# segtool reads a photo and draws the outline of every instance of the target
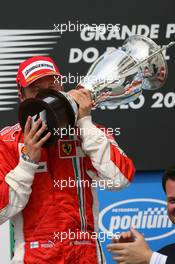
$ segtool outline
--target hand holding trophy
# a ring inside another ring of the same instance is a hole
[[[162,51],[175,44],[173,41],[163,48],[159,48],[155,42],[145,36],[134,35],[125,40],[121,48],[106,52],[95,61],[90,68],[87,74],[75,88],[79,89],[82,87],[88,89],[91,93],[92,98],[95,103],[95,108],[103,106],[119,105],[128,103],[135,100],[139,97],[143,90],[154,90],[163,86],[166,80],[168,72],[167,64],[163,56]],[[43,121],[47,123],[48,129],[52,134],[44,146],[47,147],[60,137],[59,133],[54,133],[55,129],[62,129],[75,126],[78,115],[78,107],[74,100],[66,93],[48,89],[50,90],[39,92],[36,98],[32,99],[28,99],[21,103],[19,110],[19,121],[23,130],[28,116],[31,115],[34,123],[39,117],[44,120]]]

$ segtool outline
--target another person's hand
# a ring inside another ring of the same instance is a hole
[[[26,147],[26,152],[29,156],[31,160],[35,161],[37,163],[39,162],[41,154],[41,148],[51,135],[51,134],[49,131],[44,137],[40,138],[43,133],[43,132],[47,130],[47,126],[40,118],[35,122],[33,126],[31,126],[32,124],[32,120],[31,116],[29,116],[26,122],[24,132],[24,143]],[[42,123],[42,127],[41,125]]]
[[[122,264],[149,264],[152,254],[153,253],[146,242],[143,236],[139,232],[132,228],[131,227],[131,232],[122,233],[122,237],[118,239],[114,239],[113,241],[114,243],[107,246],[109,252],[113,254],[113,259],[117,261],[117,263]],[[128,240],[133,240],[134,237],[134,242],[128,242]]]
[[[135,238],[132,232],[130,231],[126,232],[123,232],[119,234],[119,237],[115,238],[114,236],[113,240],[113,243],[123,243],[134,242],[135,240]]]
[[[78,105],[79,107],[79,115],[78,117],[79,119],[83,117],[87,116],[91,114],[92,104],[91,94],[89,90],[82,88],[78,90],[76,90],[74,89],[69,91],[68,94],[69,95],[73,98]]]

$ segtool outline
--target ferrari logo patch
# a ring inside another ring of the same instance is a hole
[[[59,154],[60,158],[66,158],[75,157],[77,153],[76,152],[76,142],[73,140],[59,140]]]
[[[63,152],[67,155],[70,155],[72,151],[72,145],[73,144],[69,143],[65,142],[67,143],[62,143],[62,148]]]

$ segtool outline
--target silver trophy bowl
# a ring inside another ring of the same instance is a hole
[[[90,68],[87,74],[80,82],[78,86],[82,86],[91,91],[92,96],[96,107],[126,104],[137,99],[142,92],[143,89],[150,90],[154,90],[163,86],[166,80],[168,71],[167,64],[163,56],[162,51],[175,43],[171,43],[165,47],[160,49],[156,43],[147,37],[138,35],[134,35],[125,40],[122,46],[115,50],[106,52],[95,61]]]

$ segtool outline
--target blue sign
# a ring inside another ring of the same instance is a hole
[[[133,182],[126,188],[117,192],[112,192],[105,190],[99,190],[100,209],[99,222],[99,232],[104,234],[105,241],[100,240],[106,257],[107,263],[117,263],[112,260],[111,254],[107,250],[105,246],[111,242],[112,233],[117,236],[122,232],[127,231],[132,227],[136,229],[143,234],[152,250],[156,251],[165,245],[172,243],[174,243],[174,238],[175,230],[171,222],[168,217],[166,207],[166,197],[162,188],[161,182],[163,173],[161,172],[144,172],[140,173],[137,173]]]

